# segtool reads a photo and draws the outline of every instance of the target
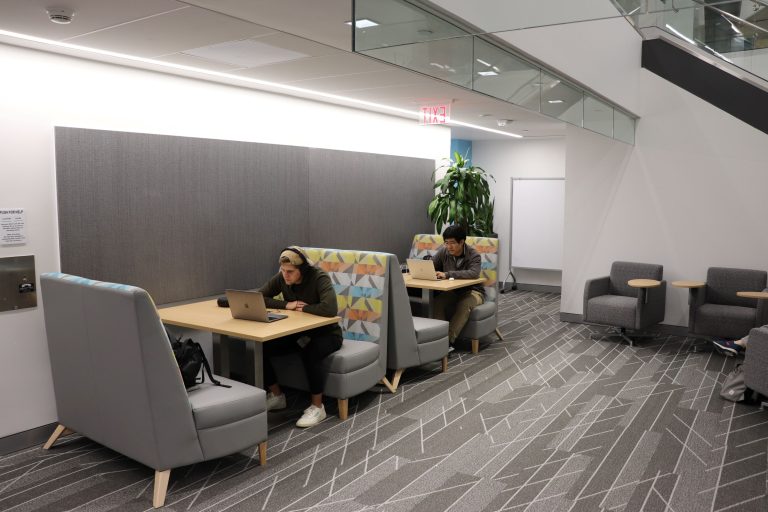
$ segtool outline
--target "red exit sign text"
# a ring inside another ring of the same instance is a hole
[[[446,124],[450,119],[450,104],[441,104],[439,105],[426,105],[421,107],[420,114],[420,124],[424,125],[437,124]]]

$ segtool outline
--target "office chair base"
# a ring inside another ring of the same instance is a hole
[[[615,328],[611,329],[608,333],[602,334],[594,333],[590,335],[590,339],[595,340],[603,338],[618,337],[625,341],[632,347],[634,347],[636,339],[647,339],[645,338],[655,339],[660,335],[657,333],[632,333],[631,336],[627,333],[627,329],[622,327],[617,329]]]

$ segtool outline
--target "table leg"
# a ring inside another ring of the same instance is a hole
[[[263,389],[264,387],[263,362],[263,346],[262,342],[257,342],[256,341],[249,343],[253,348],[254,374],[254,386]]]
[[[422,314],[426,314],[425,316],[428,318],[434,318],[434,290],[422,288]]]
[[[218,349],[219,358],[219,367],[215,369],[217,374],[228,379],[230,376],[230,365],[229,336],[213,333],[213,346]]]

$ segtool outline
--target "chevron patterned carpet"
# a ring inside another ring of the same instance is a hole
[[[438,364],[406,371],[397,395],[376,389],[350,401],[350,418],[343,422],[330,414],[336,407],[328,401],[329,418],[315,428],[301,431],[292,426],[308,398],[292,394],[290,409],[270,416],[268,466],[260,468],[255,450],[172,471],[166,509],[173,511],[305,511],[324,512],[399,511],[590,511],[767,511],[768,411],[719,399],[719,384],[737,361],[712,353],[690,353],[693,339],[665,336],[633,348],[613,340],[591,341],[589,335],[600,328],[559,322],[559,295],[517,291],[500,297],[500,329],[506,340],[490,342],[478,355],[456,351],[447,373],[440,373]],[[153,471],[79,436],[69,436],[47,453],[35,448],[0,458],[0,511],[150,511]]]

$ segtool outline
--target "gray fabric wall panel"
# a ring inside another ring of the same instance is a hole
[[[432,189],[429,178],[435,163],[431,160],[256,143],[57,127],[55,134],[61,271],[96,279],[130,284],[146,288],[158,304],[222,293],[225,288],[255,288],[276,271],[278,250],[290,244],[388,251],[404,257],[414,233],[431,229],[425,210]]]
[[[407,257],[414,233],[431,232],[433,228],[426,213],[428,203],[433,195],[430,177],[434,169],[434,161],[430,160],[375,154],[317,149],[313,148],[309,150],[311,164],[309,180],[313,193],[322,198],[324,203],[310,203],[310,238],[313,246],[390,252],[396,254],[401,263]],[[326,203],[337,205],[333,210],[331,219],[323,210]]]

